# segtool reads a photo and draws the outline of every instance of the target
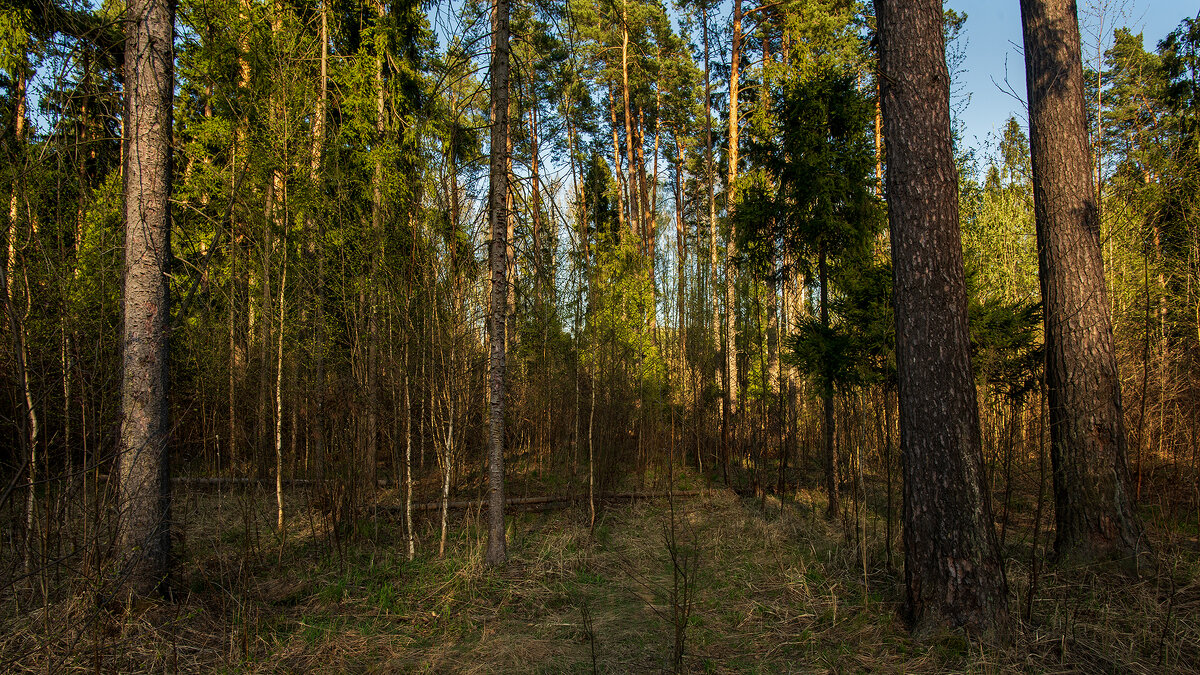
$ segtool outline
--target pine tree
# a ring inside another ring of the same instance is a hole
[[[128,148],[125,167],[125,252],[121,436],[118,460],[119,486],[119,549],[125,562],[122,571],[131,592],[144,593],[166,589],[170,567],[170,517],[168,373],[168,327],[170,315],[170,296],[167,282],[168,262],[171,257],[170,232],[171,144],[174,52],[174,4],[168,0],[136,0],[127,7],[126,92]]]
[[[958,199],[949,110],[949,79],[945,59],[941,1],[876,0],[884,132],[888,147],[886,187],[893,258],[901,444],[904,461],[904,531],[907,616],[918,631],[944,624],[964,626],[975,632],[1004,632],[1007,614],[1007,586],[992,521],[989,492],[985,486],[975,386],[970,364],[966,290],[958,225]]]
[[[1130,557],[1142,546],[1140,525],[1130,506],[1127,488],[1126,441],[1116,358],[1101,255],[1098,208],[1092,174],[1086,122],[1079,30],[1073,0],[1021,0],[1030,111],[1030,133],[1034,196],[1047,354],[1046,376],[1048,389],[1056,522],[1055,551],[1060,560],[1085,561],[1107,556]]]
[[[490,397],[488,463],[488,541],[486,559],[489,565],[503,565],[507,559],[504,511],[504,460],[505,434],[504,402],[506,351],[505,335],[508,281],[507,256],[509,133],[509,0],[496,0],[494,5],[491,80],[490,203],[489,208],[491,289],[489,384]]]

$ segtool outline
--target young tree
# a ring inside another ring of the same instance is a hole
[[[118,459],[119,507],[118,543],[127,587],[134,594],[165,590],[170,564],[168,418],[168,327],[170,304],[167,270],[170,253],[170,206],[173,79],[174,3],[169,0],[133,0],[127,7],[125,59],[126,79],[127,151],[125,157],[125,249],[121,435]]]
[[[901,443],[904,460],[905,575],[908,617],[917,631],[948,623],[984,633],[1003,631],[1007,615],[1007,588],[992,521],[989,494],[984,479],[975,385],[971,371],[966,292],[958,220],[958,199],[949,110],[949,80],[944,51],[942,3],[937,0],[876,0],[884,132],[889,151],[886,182],[893,257]]]
[[[501,565],[506,561],[504,475],[504,401],[506,350],[505,333],[507,301],[507,241],[508,149],[509,9],[508,0],[495,0],[493,20],[493,45],[491,81],[490,200],[489,211],[491,239],[490,256],[491,282],[489,388],[489,448],[488,452],[489,530],[486,560],[489,565]]]
[[[1021,0],[1026,63],[1035,213],[1046,341],[1052,464],[1056,511],[1056,554],[1060,560],[1087,561],[1098,557],[1135,555],[1141,540],[1140,525],[1132,511],[1126,490],[1126,441],[1115,352],[1101,254],[1098,214],[1090,162],[1078,23],[1073,0]]]
[[[815,271],[819,301],[819,321],[803,323],[793,345],[803,369],[815,376],[821,390],[828,519],[839,515],[839,488],[837,454],[834,439],[834,387],[848,383],[837,345],[846,334],[830,324],[830,289],[840,281],[842,266],[853,267],[849,260],[862,257],[882,222],[869,175],[874,159],[867,130],[871,114],[871,104],[857,88],[853,75],[842,68],[830,67],[808,75],[795,74],[777,93],[773,109],[773,127],[762,142],[751,144],[749,157],[759,160],[779,188],[768,216],[752,210],[756,190],[749,190],[738,212],[738,231],[744,240],[782,241],[787,254],[810,278]],[[773,223],[779,232],[760,232],[766,223]],[[747,241],[747,255],[755,254]]]

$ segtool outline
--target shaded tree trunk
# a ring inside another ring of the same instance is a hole
[[[958,218],[958,198],[949,113],[949,77],[945,60],[941,0],[875,0],[880,50],[884,133],[891,151],[886,180],[893,256],[904,489],[906,610],[915,629],[922,632],[946,624],[966,627],[973,632],[1004,634],[1007,621],[1007,585],[998,550],[984,477],[976,394],[970,361],[966,293]]]
[[[491,293],[491,309],[489,376],[489,409],[488,492],[489,515],[486,561],[489,565],[502,565],[506,560],[504,505],[504,453],[505,439],[504,398],[506,361],[505,318],[507,307],[507,196],[508,192],[509,46],[509,0],[495,0],[493,20],[493,47],[491,75],[490,204],[489,212],[491,235],[490,249]]]
[[[170,560],[170,517],[168,373],[169,289],[166,276],[170,252],[170,207],[173,76],[174,3],[169,0],[131,0],[126,13],[126,114],[128,121],[125,178],[125,252],[122,369],[122,417],[118,463],[119,487],[118,550],[123,560],[123,577],[131,594],[166,590]]]
[[[1124,558],[1135,555],[1141,541],[1141,528],[1131,508],[1127,492],[1126,441],[1112,327],[1107,301],[1099,232],[1099,216],[1089,154],[1079,33],[1075,4],[1072,0],[1021,0],[1030,115],[1030,135],[1040,280],[1044,307],[1052,465],[1056,512],[1055,551],[1060,560],[1084,561],[1111,556]]]

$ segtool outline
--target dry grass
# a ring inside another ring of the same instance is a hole
[[[306,510],[307,496],[299,491],[290,500],[289,536],[282,542],[272,530],[273,504],[267,493],[237,492],[226,496],[193,491],[178,500],[180,568],[177,601],[115,607],[103,600],[103,584],[63,578],[41,597],[51,598],[48,609],[37,604],[36,583],[1,597],[5,619],[0,624],[0,670],[52,672],[582,672],[604,673],[670,671],[672,638],[670,595],[672,571],[663,535],[672,513],[665,502],[613,506],[603,511],[593,534],[586,526],[586,509],[514,514],[509,528],[511,564],[499,571],[484,568],[478,513],[455,514],[448,556],[438,559],[433,527],[424,530],[417,561],[405,560],[401,526],[392,520],[361,518],[353,535],[334,536],[323,516]],[[745,500],[723,490],[705,496],[675,505],[680,544],[698,549],[697,589],[687,635],[686,669],[693,672],[1055,672],[1195,672],[1200,660],[1200,585],[1195,552],[1175,542],[1169,530],[1156,540],[1157,562],[1136,577],[1107,567],[1051,570],[1040,576],[1030,621],[1021,622],[1013,646],[985,647],[953,632],[913,641],[897,615],[902,578],[885,567],[881,527],[867,527],[866,571],[854,541],[819,516],[821,497],[803,490],[785,505]],[[1009,575],[1014,613],[1023,610],[1028,587],[1029,538],[1010,531]]]

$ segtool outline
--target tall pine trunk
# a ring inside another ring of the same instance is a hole
[[[135,594],[166,588],[170,557],[170,517],[168,373],[168,328],[170,300],[167,276],[170,253],[170,207],[173,76],[174,3],[169,0],[131,0],[126,11],[125,81],[127,126],[125,180],[125,252],[122,369],[122,417],[118,463],[119,487],[118,549],[124,563],[122,571],[127,590]]]
[[[704,57],[705,121],[705,157],[709,236],[709,292],[711,301],[710,331],[714,347],[719,353],[721,342],[720,317],[721,294],[718,284],[718,263],[717,230],[715,195],[715,182],[716,172],[713,156],[713,126],[711,102],[710,41],[708,27],[708,1],[704,0],[700,5]],[[724,444],[720,450],[722,471],[727,481],[728,456]],[[713,368],[716,387],[721,385],[719,373],[725,369],[723,363],[719,363]]]
[[[741,45],[742,8],[741,0],[734,0],[732,35],[728,122],[728,169],[726,203],[729,231],[726,241],[725,262],[725,360],[722,441],[726,454],[730,453],[730,444],[737,442],[730,437],[737,434],[734,419],[738,406],[738,375],[736,333],[736,276],[735,272],[736,240],[736,230],[733,218],[736,206],[736,184],[738,173],[739,127],[739,65]]]
[[[880,52],[884,131],[890,150],[886,181],[893,253],[901,443],[903,457],[905,573],[907,612],[917,632],[947,624],[961,626],[978,633],[1004,632],[1007,621],[1007,587],[992,520],[989,494],[985,486],[975,385],[971,369],[966,292],[958,217],[958,195],[949,116],[949,77],[945,60],[941,0],[875,0]]]
[[[491,77],[490,199],[489,211],[491,238],[489,255],[491,278],[489,393],[488,503],[489,513],[486,560],[489,565],[502,565],[507,559],[504,511],[504,457],[505,435],[504,402],[506,357],[505,333],[507,304],[508,167],[509,73],[509,0],[495,0],[493,21],[493,47]]]
[[[1047,380],[1056,517],[1055,551],[1060,560],[1085,561],[1100,557],[1130,557],[1137,553],[1142,530],[1131,508],[1127,491],[1126,438],[1100,243],[1099,216],[1089,154],[1078,22],[1073,0],[1021,0],[1026,62],[1035,212],[1047,353]]]

